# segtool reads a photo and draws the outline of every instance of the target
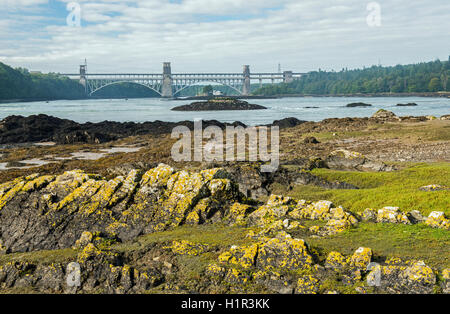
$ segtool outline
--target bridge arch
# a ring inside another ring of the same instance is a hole
[[[137,82],[124,80],[122,81],[118,81],[110,82],[95,89],[90,92],[89,91],[89,96],[91,96],[98,91],[108,86],[109,86],[122,83],[129,83],[139,85],[146,87],[151,90],[155,92],[159,95],[162,96],[161,92],[156,89],[153,87],[144,83]]]
[[[184,86],[174,92],[174,96],[178,94],[182,91],[190,87],[197,85],[201,83],[217,83],[217,84],[229,87],[234,90],[240,95],[244,94],[242,92],[242,91],[237,88],[236,87],[218,80],[200,80],[202,81],[197,81]]]

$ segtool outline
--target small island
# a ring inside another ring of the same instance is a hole
[[[171,109],[173,111],[216,111],[239,110],[262,110],[267,109],[266,107],[254,104],[249,104],[248,102],[237,99],[230,98],[226,98],[220,97],[222,98],[216,98],[212,99],[202,102],[195,102],[188,105],[184,105],[176,107]]]
[[[362,102],[359,102],[355,103],[351,103],[345,106],[348,107],[352,108],[355,107],[369,107],[373,106],[371,104],[367,104]]]

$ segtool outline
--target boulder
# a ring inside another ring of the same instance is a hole
[[[381,109],[374,113],[371,118],[374,119],[382,121],[399,121],[399,118],[392,112],[387,110]]]
[[[447,219],[444,213],[444,212],[437,211],[432,211],[426,219],[424,223],[434,228],[450,229],[450,219]]]
[[[192,173],[184,171],[176,172],[169,166],[162,164],[144,173],[133,170],[125,177],[120,176],[108,181],[98,176],[85,173],[81,171],[70,171],[58,176],[42,176],[34,175],[9,182],[0,185],[0,238],[4,250],[10,252],[21,252],[67,248],[77,245],[82,246],[91,241],[91,235],[99,233],[116,237],[124,242],[143,234],[169,229],[187,222],[199,224],[209,221],[218,221],[228,216],[231,205],[241,200],[242,196],[236,184],[227,178],[229,173],[219,168]]]
[[[358,152],[354,152],[342,149],[334,151],[327,157],[326,162],[327,166],[332,169],[340,170],[344,170],[373,171],[393,171],[394,167],[386,165],[382,162],[372,161],[362,154]]]

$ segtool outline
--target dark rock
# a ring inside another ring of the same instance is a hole
[[[6,118],[0,122],[0,144],[38,142],[53,141],[60,144],[85,143],[103,143],[127,137],[148,134],[167,134],[171,133],[174,127],[181,125],[186,126],[192,130],[194,127],[194,122],[190,121],[182,121],[177,123],[157,121],[140,123],[128,122],[123,123],[107,121],[96,123],[90,123],[80,124],[70,120],[61,119],[41,114],[27,117],[17,116],[11,116]],[[245,123],[237,122],[230,124],[214,120],[202,122],[203,128],[213,125],[217,126],[223,129],[228,125],[245,127]]]
[[[319,144],[320,142],[314,137],[306,137],[303,142],[306,144]]]
[[[249,104],[248,102],[236,99],[230,98],[215,98],[204,102],[195,102],[191,104],[187,105],[180,106],[170,109],[173,111],[219,111],[234,110],[263,110],[268,108],[262,106],[253,104]]]
[[[370,107],[373,105],[360,102],[356,102],[358,103],[351,103],[346,105],[346,107],[352,107],[350,108],[357,107]]]
[[[296,118],[292,117],[288,117],[290,118],[287,118],[279,120],[275,120],[272,124],[273,126],[277,126],[281,129],[294,127],[301,124],[308,122],[306,121],[300,120]]]
[[[397,104],[397,106],[419,106],[415,103],[407,103],[405,104]]]

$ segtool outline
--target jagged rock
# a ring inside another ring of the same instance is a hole
[[[40,177],[36,175],[18,179],[0,185],[0,233],[4,248],[10,252],[23,252],[36,250],[66,248],[73,246],[85,230],[92,233],[100,232],[123,241],[129,240],[143,234],[162,230],[184,224],[188,218],[196,223],[216,221],[228,216],[230,205],[240,201],[241,196],[236,185],[227,178],[228,174],[220,168],[206,170],[196,173],[189,173],[184,171],[176,172],[169,166],[161,165],[142,174],[133,170],[126,178],[120,177],[107,181],[95,175],[87,174],[81,171],[70,171],[58,176],[46,176]]]
[[[395,169],[391,166],[388,166],[382,162],[374,161],[370,160],[361,153],[348,151],[348,150],[341,149],[332,152],[327,158],[326,161],[327,166],[332,169],[343,170],[373,171],[392,171]]]

